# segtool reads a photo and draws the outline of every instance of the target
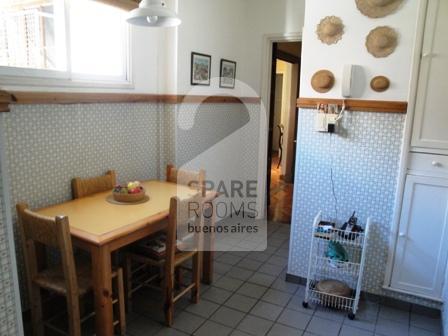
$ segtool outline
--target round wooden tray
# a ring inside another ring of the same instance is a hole
[[[141,199],[137,201],[132,202],[126,201],[127,202],[120,201],[115,199],[113,195],[109,195],[108,197],[107,195],[106,201],[107,201],[112,204],[123,205],[135,205],[145,203],[149,201],[150,199],[151,198],[147,195],[146,195]]]

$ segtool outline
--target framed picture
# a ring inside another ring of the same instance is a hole
[[[220,87],[223,88],[235,88],[236,68],[237,63],[236,62],[224,59],[221,59],[220,70]]]
[[[211,70],[211,56],[194,52],[192,52],[191,59],[191,85],[201,85],[210,86]]]

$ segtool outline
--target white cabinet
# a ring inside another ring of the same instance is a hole
[[[448,248],[448,178],[407,175],[404,196],[392,274],[391,287],[398,290],[417,295],[438,300],[442,299],[443,280],[445,276],[445,269],[447,264]]]
[[[415,110],[415,115],[413,132],[411,144],[414,151],[440,153],[448,154],[448,87],[447,83],[448,73],[448,45],[447,41],[448,27],[448,1],[444,0],[432,0],[428,2],[428,6],[425,24],[423,47],[422,49]]]

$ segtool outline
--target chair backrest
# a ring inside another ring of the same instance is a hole
[[[72,193],[74,199],[85,197],[93,194],[106,191],[111,190],[115,187],[116,183],[116,175],[115,171],[111,170],[104,175],[96,177],[83,179],[81,178],[76,178],[72,179]]]
[[[166,178],[167,182],[171,182],[191,187],[201,191],[205,196],[205,170],[200,169],[197,173],[196,171],[180,170],[176,168],[172,164],[167,165],[166,174]]]
[[[174,269],[174,259],[176,252],[176,248],[179,248],[178,241],[182,241],[184,237],[189,239],[183,241],[184,245],[184,251],[200,250],[202,247],[202,243],[204,220],[203,212],[204,206],[204,199],[199,191],[197,194],[187,199],[181,200],[177,197],[172,197],[170,200],[169,216],[166,243],[166,261],[168,269]],[[193,227],[195,230],[191,233]]]
[[[78,299],[78,288],[74,258],[68,218],[60,216],[55,218],[45,217],[31,211],[27,204],[21,203],[16,205],[18,217],[18,221],[23,247],[29,289],[31,292],[34,278],[39,272],[39,260],[38,249],[45,249],[49,247],[55,249],[60,253],[63,275],[66,283],[67,293],[67,298]]]

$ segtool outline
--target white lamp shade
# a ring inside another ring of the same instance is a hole
[[[126,20],[129,24],[148,27],[172,27],[180,25],[181,21],[175,12],[165,7],[164,3],[160,0],[143,0],[139,5],[139,7],[131,11],[128,16]]]

